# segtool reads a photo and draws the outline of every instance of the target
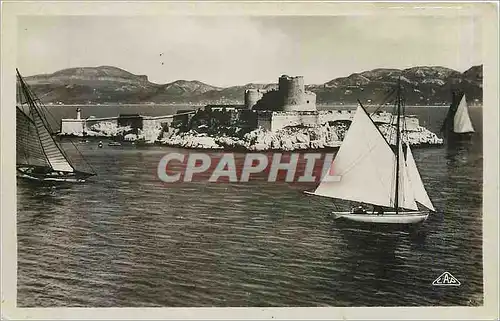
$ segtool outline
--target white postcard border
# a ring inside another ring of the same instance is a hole
[[[324,2],[319,1],[297,2],[259,2],[255,1],[239,2],[222,1],[216,2],[181,2],[141,1],[135,2],[101,1],[31,2],[25,1],[11,2],[3,1],[2,6],[1,29],[1,127],[1,238],[2,242],[1,261],[1,307],[2,319],[159,319],[366,319],[439,319],[446,320],[469,319],[485,320],[498,318],[499,217],[498,204],[499,185],[498,174],[499,137],[498,52],[498,5],[497,1],[483,2]],[[481,16],[483,24],[483,73],[484,77],[483,122],[484,154],[483,231],[484,307],[357,307],[305,308],[16,308],[16,289],[17,254],[16,227],[15,130],[15,92],[15,79],[17,28],[17,15],[155,15],[159,14],[172,15],[386,15],[465,15],[476,14]]]

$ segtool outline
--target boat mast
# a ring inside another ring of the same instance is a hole
[[[400,94],[400,77],[398,78],[397,99],[397,120],[396,131],[397,129],[396,138],[396,175],[395,196],[395,210],[396,214],[398,214],[399,200],[399,174],[400,166],[399,159],[400,155],[399,151],[400,135]]]

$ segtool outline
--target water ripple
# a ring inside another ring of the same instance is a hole
[[[482,305],[482,148],[479,136],[474,144],[454,148],[416,149],[414,154],[431,197],[439,211],[430,217],[418,231],[379,231],[341,224],[330,217],[333,202],[304,196],[301,191],[315,186],[278,184],[259,181],[240,185],[233,183],[222,184],[186,183],[165,187],[153,176],[159,156],[171,149],[160,147],[92,150],[92,146],[80,145],[99,174],[92,183],[64,187],[41,187],[18,183],[18,305],[23,307],[78,306],[110,307],[141,306],[364,306]],[[430,283],[444,271],[449,271],[463,283],[459,288],[435,288]]]

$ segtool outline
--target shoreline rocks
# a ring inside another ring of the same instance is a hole
[[[193,130],[181,133],[173,132],[168,136],[158,141],[157,143],[168,146],[192,149],[235,150],[256,151],[277,151],[318,150],[336,148],[340,147],[345,132],[345,128],[333,126],[325,125],[313,127],[287,127],[281,130],[274,132],[260,128],[254,130],[246,134],[242,137],[234,137],[225,135],[212,137],[204,133],[198,133]],[[407,137],[411,146],[430,146],[443,144],[443,139],[439,138],[433,133],[425,128],[419,126],[415,130],[407,131]],[[392,135],[390,125],[385,126],[381,125],[379,128],[389,142],[394,144],[395,135]]]
[[[191,130],[184,132],[172,127],[164,129],[159,126],[143,129],[137,129],[134,133],[130,126],[120,127],[111,122],[101,122],[91,126],[85,133],[78,133],[66,134],[61,136],[94,137],[105,137],[114,138],[119,137],[125,141],[134,142],[142,142],[146,144],[156,144],[189,149],[230,150],[253,151],[257,152],[264,151],[297,151],[330,149],[340,147],[348,127],[344,124],[331,125],[327,123],[311,127],[303,126],[296,126],[286,127],[273,132],[262,128],[258,128],[244,134],[234,128],[230,132],[239,134],[214,134],[200,133],[195,130]],[[418,126],[406,131],[406,136],[411,146],[435,146],[443,144],[443,140],[435,134],[422,126]],[[389,143],[394,144],[395,140],[395,127],[388,124],[382,124],[378,127]]]
[[[119,126],[113,122],[105,122],[96,123],[84,131],[77,131],[69,133],[59,133],[58,136],[75,137],[102,137],[115,138],[119,137],[126,141],[143,141],[146,143],[152,144],[156,142],[163,130],[161,126],[157,126],[145,129],[138,129],[134,132],[130,126]]]

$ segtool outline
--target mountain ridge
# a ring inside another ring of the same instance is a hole
[[[37,95],[44,103],[69,104],[161,103],[172,104],[243,104],[245,90],[252,88],[270,90],[277,88],[277,83],[259,84],[252,83],[227,87],[218,87],[196,80],[178,80],[165,84],[158,84],[149,81],[147,75],[137,75],[113,66],[100,66],[96,67],[80,67],[63,69],[50,74],[42,74],[25,77],[26,81]],[[399,77],[405,89],[406,103],[414,105],[439,105],[451,103],[451,90],[463,90],[471,101],[482,102],[482,65],[473,66],[462,73],[452,69],[440,66],[418,66],[404,69],[386,68],[376,68],[333,79],[322,84],[306,85],[306,89],[316,93],[318,104],[338,103],[343,104],[355,103],[357,99],[372,102],[382,102],[383,98],[394,86]]]

